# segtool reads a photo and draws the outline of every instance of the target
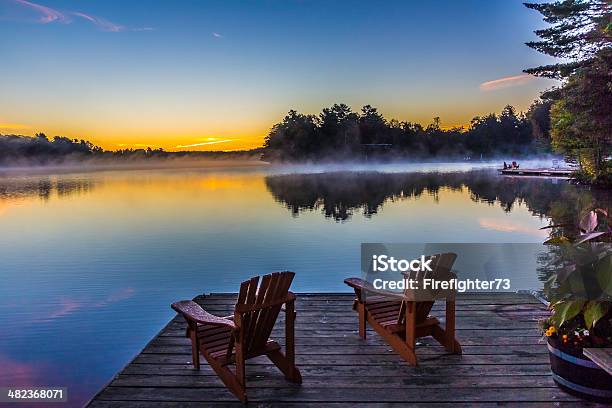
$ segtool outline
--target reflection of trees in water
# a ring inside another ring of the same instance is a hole
[[[276,175],[266,177],[267,188],[278,202],[282,203],[296,216],[303,211],[320,209],[325,216],[340,221],[348,220],[357,209],[367,217],[376,214],[387,200],[393,201],[419,197],[424,194],[432,195],[437,201],[441,189],[456,191],[467,189],[473,201],[499,205],[507,212],[511,212],[515,205],[523,204],[535,215],[562,220],[574,215],[583,201],[593,201],[592,193],[586,189],[572,185],[560,180],[555,183],[550,179],[502,177],[488,171],[473,171],[454,173],[387,173],[365,172],[344,172],[305,174]]]
[[[277,201],[283,204],[296,216],[303,211],[320,209],[324,215],[337,221],[349,220],[355,210],[360,210],[367,218],[377,213],[387,200],[393,201],[414,198],[427,194],[438,200],[441,188],[456,191],[467,189],[471,200],[500,206],[505,212],[511,212],[516,205],[523,205],[536,216],[550,218],[552,224],[576,226],[581,214],[593,208],[612,208],[612,192],[593,190],[571,184],[565,181],[540,178],[508,178],[484,171],[474,171],[461,173],[412,173],[396,174],[339,172],[334,173],[278,175],[266,177],[267,187]],[[556,270],[550,263],[557,256],[555,249],[548,246],[542,246],[542,251],[538,256],[538,265],[537,273],[540,281],[545,282]]]
[[[92,178],[74,177],[30,177],[0,178],[0,200],[8,200],[28,198],[36,196],[44,200],[48,200],[54,195],[61,198],[76,194],[82,194],[91,191],[97,183]]]

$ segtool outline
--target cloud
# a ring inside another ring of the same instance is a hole
[[[53,22],[69,22],[70,20],[65,14],[57,10],[38,4],[34,3],[24,0],[11,0],[15,3],[29,9],[34,11],[40,15],[37,21],[40,23],[45,24]]]
[[[221,38],[224,36],[221,34],[216,32],[212,32],[212,36],[216,38]]]
[[[515,86],[523,85],[535,79],[535,77],[529,74],[524,73],[519,75],[506,77],[484,82],[480,84],[480,90],[487,91],[506,88],[510,87]]]
[[[174,147],[177,148],[183,148],[196,147],[200,146],[216,144],[229,142],[233,141],[233,139],[229,139],[217,140],[214,138],[207,138],[207,140],[208,141],[191,144],[185,145],[178,145]]]
[[[58,22],[69,24],[73,22],[73,17],[77,17],[83,19],[97,27],[102,31],[111,32],[119,32],[128,30],[129,28],[100,17],[89,14],[79,11],[61,11],[39,4],[24,0],[7,0],[8,2],[16,5],[21,9],[26,9],[37,14],[36,23],[46,24]],[[151,27],[132,28],[131,31],[150,31],[155,30]]]
[[[71,14],[78,17],[82,18],[90,22],[99,28],[103,31],[113,32],[117,32],[124,31],[125,27],[121,25],[111,22],[105,19],[80,12],[72,12]]]

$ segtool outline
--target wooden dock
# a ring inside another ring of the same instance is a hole
[[[247,366],[247,389],[250,406],[281,407],[307,406],[336,407],[397,407],[409,405],[464,406],[494,406],[511,403],[533,406],[594,406],[564,392],[555,386],[550,374],[548,352],[537,326],[537,321],[547,315],[546,307],[530,294],[503,293],[491,294],[460,294],[457,301],[457,334],[463,348],[463,355],[449,355],[431,339],[422,339],[417,351],[419,367],[410,366],[391,350],[376,333],[369,329],[365,342],[357,336],[357,315],[351,308],[353,296],[346,294],[298,294],[296,337],[297,363],[304,379],[301,386],[286,382],[280,372],[265,358],[250,360]],[[242,406],[206,364],[197,372],[191,366],[190,341],[184,337],[186,323],[178,315],[103,389],[94,397],[89,406],[95,408],[120,407],[159,407]],[[232,313],[236,294],[212,294],[195,298],[208,312],[223,316]],[[272,336],[282,343],[284,323],[278,322]],[[443,305],[435,304],[432,314],[443,317]]]
[[[574,170],[570,169],[549,169],[545,168],[533,169],[517,169],[497,169],[502,175],[515,176],[529,176],[552,177],[562,177],[567,178],[571,176]]]

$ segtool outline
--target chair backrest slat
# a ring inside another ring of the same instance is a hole
[[[259,331],[261,331],[262,322],[266,309],[262,308],[265,303],[266,296],[270,288],[270,285],[273,279],[274,274],[263,276],[261,283],[257,291],[253,306],[256,308],[250,314],[252,323],[246,336],[247,346],[247,350],[251,350],[258,341]]]
[[[409,278],[420,281],[424,279],[437,279],[446,278],[451,270],[454,263],[457,257],[456,253],[443,253],[439,254],[435,254],[425,258],[428,259],[433,259],[431,266],[432,271],[424,271],[410,272]],[[417,323],[424,321],[433,307],[434,301],[421,301],[416,303],[416,316],[415,318]],[[405,302],[402,303],[398,317],[398,324],[404,324],[405,312]],[[409,288],[404,292],[410,292]]]
[[[235,314],[239,315],[243,328],[245,350],[247,354],[251,351],[255,351],[263,348],[268,340],[282,306],[282,301],[288,298],[288,292],[294,276],[294,272],[277,272],[263,276],[258,289],[257,285],[260,280],[256,277],[244,282],[241,287],[236,306]]]

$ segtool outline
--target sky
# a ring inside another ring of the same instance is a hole
[[[536,38],[532,31],[546,26],[537,12],[525,8],[520,0],[354,1],[315,0],[203,1],[165,0],[98,1],[38,0],[0,0],[0,133],[32,135],[38,132],[89,140],[107,149],[161,147],[170,150],[233,150],[259,147],[273,124],[279,122],[291,108],[304,113],[316,113],[334,103],[346,103],[356,111],[366,104],[376,106],[385,117],[427,124],[439,115],[443,127],[464,126],[475,116],[499,111],[509,103],[524,112],[533,100],[556,82],[521,73],[525,69],[553,61],[523,44]]]

